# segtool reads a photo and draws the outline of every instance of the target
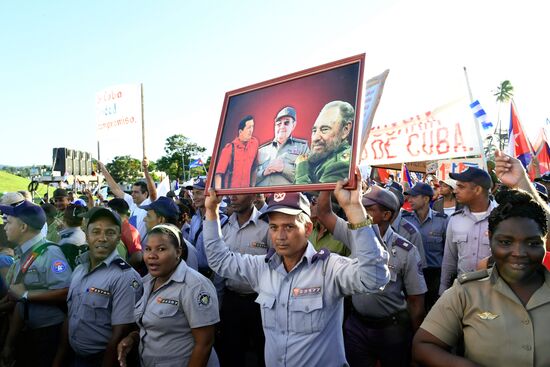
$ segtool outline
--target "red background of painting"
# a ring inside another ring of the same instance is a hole
[[[297,125],[292,135],[297,138],[306,139],[310,143],[311,129],[322,107],[329,102],[336,100],[348,102],[355,108],[358,88],[357,84],[359,79],[359,62],[327,71],[274,85],[230,97],[219,148],[220,152],[225,145],[235,139],[238,133],[238,123],[245,115],[252,115],[255,123],[253,135],[259,140],[260,145],[272,140],[274,136],[274,120],[278,112],[287,105],[295,108],[297,116]]]

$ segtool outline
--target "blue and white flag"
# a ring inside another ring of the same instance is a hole
[[[204,165],[201,159],[200,158],[195,160],[191,162],[190,161],[189,168],[194,168],[204,166]]]
[[[487,115],[486,113],[481,106],[478,100],[475,100],[474,102],[470,104],[470,108],[471,108],[475,118],[478,123],[482,128],[483,131],[486,132],[493,127],[493,123],[487,120]]]

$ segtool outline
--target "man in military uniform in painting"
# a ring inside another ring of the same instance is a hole
[[[295,184],[332,183],[344,178],[348,177],[351,154],[351,147],[348,141],[349,136],[352,131],[355,114],[354,108],[349,103],[341,101],[332,101],[325,105],[321,111],[312,128],[311,141],[311,145],[309,154],[298,157],[296,161],[296,173]]]
[[[293,107],[287,106],[280,110],[275,118],[274,131],[274,139],[262,145],[259,150],[258,155],[258,162],[256,186],[271,186],[286,185],[294,183],[296,166],[295,168],[295,162],[298,156],[309,153],[308,145],[306,140],[298,139],[291,136],[297,124],[296,116],[296,112]]]

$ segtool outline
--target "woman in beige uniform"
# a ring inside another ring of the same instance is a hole
[[[500,205],[489,215],[489,234],[491,250],[495,263],[494,268],[461,275],[450,289],[445,292],[428,314],[413,340],[413,354],[417,363],[428,366],[550,366],[550,334],[548,330],[550,323],[550,273],[541,265],[545,254],[544,246],[547,229],[545,210],[530,194],[515,189],[498,193],[496,197]],[[464,357],[455,355],[450,352],[451,347],[456,346],[460,338],[464,338]]]

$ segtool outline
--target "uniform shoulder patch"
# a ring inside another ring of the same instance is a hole
[[[413,234],[416,232],[416,227],[410,223],[411,222],[406,221],[404,222],[403,223],[403,227],[408,233]]]
[[[314,263],[318,260],[325,260],[330,256],[330,252],[329,250],[325,248],[321,248],[317,253],[312,256],[312,263]]]
[[[115,263],[120,269],[124,270],[129,269],[132,267],[122,259],[118,258],[120,259],[116,259],[112,262]]]
[[[435,214],[436,218],[437,217],[447,218],[448,216],[447,214],[439,212],[436,211]]]
[[[58,259],[56,260],[54,260],[52,264],[52,271],[57,274],[63,273],[64,272],[69,268],[67,263],[65,261]]]
[[[211,297],[209,293],[204,291],[201,291],[197,297],[197,303],[199,307],[206,307],[210,305],[211,303]]]
[[[461,214],[464,213],[464,209],[459,209],[461,210],[456,210],[455,212],[451,214],[451,217],[457,215],[457,214]]]
[[[489,277],[489,273],[487,269],[483,269],[478,271],[461,274],[457,279],[460,284],[463,284],[471,281],[478,280]]]
[[[394,245],[404,249],[407,251],[410,251],[413,247],[413,245],[409,242],[402,238],[400,238],[398,237],[393,243]]]

